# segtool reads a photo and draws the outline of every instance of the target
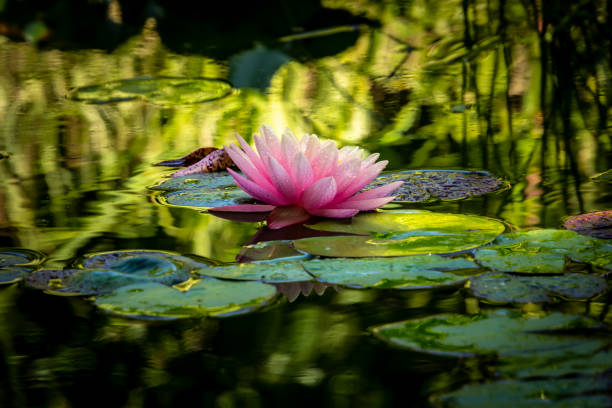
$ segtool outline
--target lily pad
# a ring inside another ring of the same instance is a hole
[[[17,266],[32,265],[40,263],[45,257],[45,255],[37,251],[21,248],[0,248],[0,268],[8,266]]]
[[[217,78],[191,78],[169,77],[138,77],[77,88],[72,94],[73,100],[96,104],[102,104],[140,99],[162,105],[178,105],[202,103],[217,100],[230,95],[233,90],[231,84],[225,80]]]
[[[522,380],[508,380],[478,384],[472,384],[464,386],[458,390],[432,398],[433,407],[479,407],[488,408],[492,407],[501,408],[563,407],[567,408],[578,407],[599,407],[604,408],[612,406],[612,396],[608,395],[612,379],[607,376],[599,377],[585,376],[573,378],[552,378],[528,381]]]
[[[0,268],[0,285],[10,284],[15,283],[21,280],[28,275],[31,269],[25,267],[13,266],[8,266]]]
[[[550,302],[554,296],[570,299],[587,299],[601,293],[606,290],[608,286],[606,280],[598,276],[582,274],[569,274],[550,276],[520,276],[501,273],[492,273],[475,277],[470,283],[470,289],[474,296],[489,301],[507,303],[531,303]]]
[[[342,259],[330,258],[301,262],[305,269],[320,280],[333,284],[337,284],[354,288],[405,289],[421,289],[460,284],[466,281],[470,277],[445,271],[479,268],[476,264],[466,259],[460,258],[453,259],[434,255],[430,256],[412,256],[382,259],[376,258],[352,259]]]
[[[276,296],[277,292],[274,286],[258,282],[246,282],[224,281],[212,278],[197,281],[189,290],[185,292],[153,282],[130,285],[123,287],[108,295],[100,296],[95,299],[96,306],[109,312],[129,317],[136,317],[166,319],[171,319],[201,316],[209,316],[222,317],[247,313],[268,304]]]
[[[204,189],[207,190],[218,190],[223,191],[232,188],[240,190],[238,186],[236,186],[231,175],[227,172],[221,172],[217,173],[202,173],[166,179],[157,185],[148,187],[153,190],[168,191],[183,191]]]
[[[233,265],[220,267],[208,268],[198,271],[200,275],[210,276],[218,278],[241,280],[248,280],[280,283],[309,281],[314,279],[304,269],[304,268],[299,262],[275,262],[273,263],[244,263]]]
[[[203,210],[221,206],[254,203],[254,199],[241,189],[231,187],[226,189],[206,190],[196,190],[178,191],[162,194],[158,198],[161,203],[174,206],[191,208],[198,210]]]
[[[87,296],[104,294],[109,293],[121,287],[137,283],[150,281],[142,276],[135,276],[123,273],[107,270],[73,269],[67,269],[65,270],[40,270],[29,275],[26,279],[26,284],[33,288],[43,290],[48,293],[60,295]]]
[[[403,210],[360,214],[347,221],[327,221],[307,226],[312,229],[364,235],[360,236],[340,236],[307,238],[294,241],[294,248],[315,255],[341,257],[399,256],[406,255],[431,254],[449,254],[469,250],[487,244],[504,231],[505,227],[501,222],[488,218],[473,215],[438,213],[421,210]]]
[[[612,239],[612,210],[607,210],[577,215],[566,219],[563,225],[566,229],[574,231],[582,235],[592,236],[597,238],[608,239]]]
[[[311,295],[313,291],[319,296],[322,296],[325,292],[327,288],[334,288],[338,292],[340,288],[338,286],[329,284],[322,282],[311,281],[307,282],[299,282],[277,283],[273,284],[277,288],[278,292],[285,296],[290,303],[294,302],[300,295],[307,297]]]
[[[299,260],[310,258],[310,255],[305,254],[294,249],[289,242],[275,241],[267,241],[263,242],[260,242],[243,247],[236,259],[239,263],[250,262],[264,262],[284,260],[284,261]]]
[[[574,231],[545,229],[511,233],[502,235],[495,240],[492,245],[477,249],[475,253],[476,260],[481,264],[497,271],[527,273],[562,273],[567,259],[571,259],[575,261],[589,263],[605,269],[612,269],[612,246],[601,240],[580,235]]]
[[[582,353],[576,356],[566,355],[563,359],[551,358],[542,358],[531,356],[528,358],[519,358],[515,357],[507,358],[502,358],[499,362],[499,369],[501,373],[517,378],[554,377],[577,375],[597,375],[609,371],[612,366],[612,350],[605,349],[603,350],[594,350],[590,353]]]
[[[606,345],[604,341],[586,336],[568,335],[567,330],[585,330],[602,328],[602,324],[595,320],[585,316],[556,313],[538,315],[521,313],[515,310],[500,309],[475,315],[446,314],[388,324],[373,329],[375,335],[382,340],[397,346],[427,353],[461,357],[493,354],[500,356],[535,356],[552,355],[561,358],[565,355],[574,353],[581,350],[588,352]]]
[[[385,173],[375,179],[367,188],[373,188],[397,181],[404,181],[403,185],[393,194],[397,196],[394,201],[411,202],[428,202],[441,200],[445,201],[463,199],[496,191],[507,187],[509,184],[484,171],[436,170],[410,170]]]

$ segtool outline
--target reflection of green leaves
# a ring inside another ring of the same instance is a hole
[[[229,59],[230,73],[230,79],[236,88],[252,88],[261,90],[262,92],[266,91],[273,76],[280,67],[290,60],[290,57],[279,51],[273,50],[269,50],[262,46],[258,46],[255,48],[233,56]]]
[[[403,185],[394,193],[396,197],[394,201],[415,202],[425,202],[439,200],[456,200],[486,194],[500,189],[508,185],[484,171],[436,170],[409,170],[407,171],[390,172],[377,177],[367,188],[373,188],[397,181],[404,181]]]
[[[203,103],[219,99],[229,95],[232,91],[232,85],[223,79],[209,78],[140,77],[121,80],[77,88],[71,96],[74,100],[97,104],[101,104],[139,99],[163,105],[177,105]]]
[[[567,408],[578,407],[606,408],[612,406],[612,398],[609,394],[610,378],[581,376],[574,378],[553,378],[528,381],[522,380],[508,380],[478,384],[472,384],[464,386],[458,390],[434,397],[432,401],[434,406],[445,407],[520,408],[543,407],[563,407]]]
[[[210,278],[198,281],[187,292],[182,292],[176,289],[155,283],[143,283],[123,287],[109,295],[97,297],[94,303],[102,309],[114,313],[131,317],[142,317],[171,319],[207,315],[221,317],[249,312],[269,303],[276,296],[276,290],[273,286],[258,282],[239,282],[223,281]]]
[[[135,276],[119,272],[108,270],[74,269],[68,269],[66,270],[40,270],[29,275],[26,279],[26,284],[30,287],[43,290],[50,294],[84,296],[104,294],[109,293],[121,287],[136,283],[150,281],[142,276]]]
[[[519,276],[502,273],[494,273],[478,276],[470,281],[470,290],[476,297],[495,302],[520,303],[531,303],[552,301],[551,296],[558,296],[571,299],[584,299],[592,297],[607,289],[606,280],[598,276],[582,274],[568,274],[556,276]]]
[[[501,309],[473,316],[456,314],[440,315],[394,323],[374,328],[374,332],[377,337],[392,344],[414,350],[436,354],[459,356],[470,356],[492,354],[503,356],[533,356],[553,355],[559,357],[581,351],[590,353],[594,349],[600,348],[604,343],[595,338],[591,339],[585,337],[564,335],[562,331],[583,329],[587,330],[601,327],[600,323],[588,317],[555,313],[537,316],[533,315],[524,315],[517,311]]]
[[[502,271],[528,273],[562,273],[567,258],[580,262],[587,262],[602,268],[612,269],[612,246],[601,240],[580,235],[572,231],[545,229],[505,234],[496,239],[491,246],[480,248],[475,253],[476,259],[483,265],[495,270]]]
[[[372,258],[368,259],[324,259],[302,262],[305,269],[319,279],[329,283],[358,288],[372,287],[384,289],[388,288],[405,289],[419,289],[458,284],[464,282],[469,277],[442,271],[478,268],[473,262],[462,258],[452,259],[434,255],[428,256],[413,256],[383,259]]]
[[[502,233],[506,226],[493,219],[471,215],[436,213],[428,211],[414,210],[412,211],[393,211],[359,214],[349,222],[335,221],[327,221],[308,226],[313,229],[356,234],[368,234],[364,236],[341,236],[309,238],[297,240],[293,243],[297,249],[314,255],[348,257],[387,256],[394,256],[439,253],[454,253],[471,249],[486,244]]]
[[[198,274],[222,278],[241,280],[254,280],[268,282],[276,282],[280,283],[287,282],[299,282],[312,280],[312,277],[306,273],[301,264],[296,262],[277,262],[275,263],[245,263],[220,267],[208,268],[198,271]]]

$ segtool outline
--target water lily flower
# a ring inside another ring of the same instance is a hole
[[[248,204],[217,207],[212,211],[253,212],[270,212],[267,221],[268,228],[276,229],[306,221],[312,216],[336,218],[345,218],[352,217],[360,211],[373,210],[391,201],[394,197],[389,195],[401,186],[401,181],[392,183],[363,192],[358,192],[375,179],[388,163],[387,160],[376,162],[380,154],[376,153],[363,159],[364,151],[356,146],[348,146],[338,149],[333,141],[321,140],[315,135],[307,134],[299,141],[290,130],[286,130],[280,139],[269,126],[261,126],[259,135],[253,135],[257,152],[239,135],[235,135],[241,147],[232,144],[224,148],[244,176],[228,168],[236,184],[254,198],[267,204]]]

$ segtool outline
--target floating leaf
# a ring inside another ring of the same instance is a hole
[[[552,378],[528,381],[522,380],[508,380],[478,384],[472,384],[464,386],[458,390],[432,398],[433,406],[439,407],[500,408],[564,407],[568,408],[579,407],[606,408],[612,406],[612,398],[609,394],[610,387],[612,380],[609,376],[601,377],[580,376],[575,378]]]
[[[586,235],[604,239],[612,239],[612,210],[607,210],[603,211],[600,211],[574,216],[567,219],[562,225],[567,229],[577,232],[582,235]]]
[[[139,77],[109,82],[101,84],[86,86],[78,88],[72,93],[72,99],[89,103],[102,104],[140,99],[163,105],[177,105],[202,103],[220,99],[232,94],[232,85],[225,80],[216,78],[191,78],[169,77]]]
[[[21,248],[0,248],[0,268],[8,266],[17,266],[32,265],[40,263],[46,256],[37,251]]]
[[[260,45],[252,49],[233,56],[229,59],[230,79],[236,88],[251,88],[258,89],[265,93],[273,76],[280,67],[290,60],[290,57],[279,51],[267,49]]]
[[[610,169],[598,174],[591,177],[592,180],[600,182],[608,182],[608,183],[612,182],[612,169]]]
[[[52,294],[65,295],[86,296],[104,294],[109,293],[121,287],[136,283],[149,281],[149,279],[137,275],[135,276],[123,273],[107,270],[75,269],[67,269],[65,270],[40,270],[29,275],[26,279],[26,284],[30,287],[42,290]]]
[[[31,269],[25,267],[13,266],[8,266],[0,268],[0,285],[10,284],[15,283],[21,280],[28,275]]]
[[[184,256],[168,252],[141,250],[129,250],[127,251],[115,251],[92,254],[83,259],[80,265],[84,268],[97,269],[106,269],[125,274],[152,280],[165,285],[173,285],[187,280],[190,276],[190,271],[199,268],[207,267],[207,265]]]
[[[204,147],[196,150],[178,159],[173,159],[160,162],[155,164],[157,166],[180,167],[189,166],[198,162],[207,156],[214,151],[219,149],[212,147]]]
[[[198,281],[185,292],[156,283],[143,283],[123,287],[108,295],[97,297],[95,301],[96,306],[113,313],[131,317],[159,318],[166,319],[181,318],[207,315],[219,317],[247,313],[267,304],[276,296],[277,291],[273,286],[259,282],[246,282],[224,281],[211,278]]]
[[[159,201],[163,204],[181,207],[186,207],[198,210],[203,210],[221,206],[243,204],[253,203],[255,201],[245,192],[238,188],[231,187],[226,189],[198,190],[176,191],[162,194],[157,197]]]
[[[309,281],[313,279],[304,269],[302,265],[297,262],[276,262],[274,263],[245,263],[220,267],[208,268],[198,271],[199,274],[219,278],[242,280],[250,280],[268,282],[276,282],[280,283],[287,282],[294,282]]]
[[[232,189],[241,190],[234,183],[233,178],[226,172],[221,172],[219,173],[201,173],[188,176],[172,178],[167,179],[157,185],[148,187],[153,190],[170,191],[207,190],[217,190],[222,191]]]
[[[396,197],[394,201],[411,202],[427,202],[439,200],[456,200],[486,194],[507,187],[508,184],[486,172],[482,171],[436,170],[411,170],[385,173],[375,179],[367,188],[370,189],[397,181],[404,181],[403,185],[394,193]]]
[[[563,273],[566,258],[579,262],[587,262],[606,269],[612,269],[612,246],[601,240],[580,235],[573,231],[545,229],[505,234],[496,239],[491,246],[480,248],[475,252],[476,259],[483,265],[498,271],[528,273]]]
[[[364,236],[345,236],[306,238],[294,241],[296,249],[315,255],[341,257],[394,256],[427,254],[448,254],[472,249],[487,244],[504,231],[505,227],[501,222],[483,217],[471,215],[438,213],[421,210],[402,210],[359,214],[347,222],[339,221],[327,221],[307,226],[312,229],[357,234],[368,234]]]
[[[466,259],[460,258],[455,259],[442,257],[437,255],[429,256],[412,256],[382,259],[373,258],[357,259],[340,259],[332,258],[307,261],[301,263],[307,271],[316,277],[326,282],[355,288],[406,289],[421,289],[458,284],[466,281],[470,276],[461,275],[442,271],[478,268],[476,264]]]
[[[205,173],[218,172],[234,165],[234,164],[228,153],[223,149],[217,149],[199,161],[183,169],[172,174],[172,177],[177,177],[186,176],[199,173]]]
[[[565,334],[569,329],[576,330],[597,329],[603,327],[598,321],[584,316],[553,313],[543,315],[523,314],[515,310],[499,309],[494,311],[473,315],[450,314],[433,316],[384,325],[374,328],[374,334],[381,339],[394,345],[422,352],[460,357],[493,354],[501,356],[537,356],[552,355],[561,358],[565,355],[581,352],[591,353],[593,349],[601,348],[606,343],[598,339]]]
[[[492,273],[479,276],[470,281],[470,290],[476,297],[495,302],[514,303],[534,303],[551,301],[551,296],[559,296],[570,299],[586,299],[601,293],[608,288],[606,280],[598,276],[582,274],[567,274],[556,276],[519,276],[502,273]]]
[[[288,242],[268,241],[254,244],[243,247],[236,260],[241,263],[245,262],[262,261],[262,262],[274,260],[276,261],[281,260],[296,260],[305,259],[311,256],[295,250]]]

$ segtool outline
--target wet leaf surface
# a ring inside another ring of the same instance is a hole
[[[146,282],[150,280],[141,276],[133,276],[128,274],[107,270],[76,269],[54,270],[47,269],[38,271],[28,275],[25,281],[27,286],[37,289],[46,291],[51,294],[81,296],[89,296],[109,293],[121,287],[141,282]]]
[[[206,190],[226,190],[231,188],[240,189],[234,183],[232,176],[225,172],[221,172],[219,173],[200,173],[187,176],[165,179],[160,183],[149,188],[153,190],[166,191],[183,191],[203,189]]]
[[[202,269],[197,274],[219,278],[242,280],[250,280],[268,282],[276,282],[280,283],[287,282],[300,282],[313,280],[312,276],[305,272],[304,267],[298,262],[276,262],[272,263],[244,263],[227,266]]]
[[[580,235],[573,231],[546,229],[512,233],[502,235],[495,240],[492,245],[477,249],[475,255],[478,262],[485,266],[498,271],[528,273],[561,273],[564,269],[567,258],[579,262],[590,263],[601,268],[612,269],[612,246],[605,241]]]
[[[501,222],[484,217],[469,215],[438,213],[420,210],[403,210],[366,213],[360,214],[347,221],[327,221],[307,226],[312,229],[355,234],[363,234],[363,236],[344,236],[307,238],[294,241],[295,248],[314,255],[338,257],[396,256],[426,254],[450,254],[472,249],[487,244],[504,231],[505,227]]]
[[[15,266],[7,266],[0,268],[0,285],[10,284],[15,283],[21,280],[27,276],[31,272],[30,268]]]
[[[289,243],[285,242],[267,241],[243,247],[236,259],[239,262],[268,261],[295,260],[306,259],[310,256],[294,249]]]
[[[71,95],[73,100],[96,104],[102,104],[140,99],[157,104],[170,106],[177,105],[194,104],[208,102],[220,99],[231,94],[233,90],[231,84],[223,79],[211,78],[150,77],[141,77],[121,80],[77,88]]]
[[[232,187],[229,187],[225,189],[221,188],[205,190],[197,190],[177,191],[160,194],[157,198],[160,203],[174,206],[191,208],[198,210],[203,210],[221,206],[254,203],[254,199],[241,189]]]
[[[479,269],[478,265],[466,259],[460,258],[453,259],[434,255],[412,256],[393,258],[337,259],[333,258],[305,261],[301,263],[307,271],[324,282],[356,288],[403,289],[423,289],[462,284],[471,276],[451,272],[451,271],[470,270],[475,273],[474,269]]]
[[[379,326],[373,329],[375,335],[382,340],[397,346],[421,352],[461,357],[493,354],[500,356],[554,356],[559,359],[567,355],[588,354],[606,344],[602,339],[574,334],[567,334],[567,330],[587,332],[591,329],[597,329],[603,326],[600,322],[584,316],[563,314],[557,312],[539,315],[522,313],[512,309],[498,309],[493,311],[472,315],[451,314],[432,316]]]
[[[258,282],[246,282],[226,281],[210,278],[198,281],[185,292],[153,282],[130,285],[121,288],[109,295],[96,297],[95,303],[99,308],[112,313],[135,318],[147,318],[170,319],[203,316],[223,317],[250,312],[267,304],[276,296],[277,292],[274,286]]]
[[[600,211],[584,214],[577,215],[569,218],[562,225],[567,229],[577,232],[582,235],[586,235],[604,239],[612,239],[612,210],[606,210],[604,211]]]
[[[462,199],[485,194],[506,188],[508,184],[486,172],[482,171],[436,170],[410,170],[385,173],[375,179],[367,188],[373,188],[397,181],[404,181],[404,184],[395,193],[396,197],[394,201],[413,202],[425,202],[441,200],[445,201]]]
[[[562,297],[568,299],[587,299],[603,292],[608,288],[606,280],[598,276],[582,274],[569,274],[550,276],[520,276],[501,273],[492,273],[478,276],[470,281],[470,290],[474,296],[489,301],[507,303],[532,303],[549,302],[555,297]]]
[[[8,266],[15,266],[34,265],[40,263],[45,257],[45,255],[37,251],[27,249],[23,248],[0,248],[0,268]]]

